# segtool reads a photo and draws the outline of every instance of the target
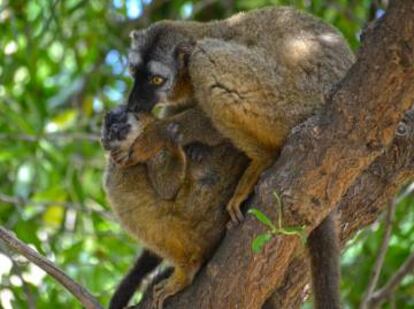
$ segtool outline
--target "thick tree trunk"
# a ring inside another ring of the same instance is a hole
[[[386,202],[412,174],[412,150],[407,138],[398,137],[391,148],[383,154],[392,141],[398,124],[407,109],[413,104],[414,96],[414,1],[410,0],[392,1],[386,15],[368,32],[357,61],[344,79],[332,92],[327,107],[321,115],[312,118],[294,130],[275,165],[264,175],[258,185],[250,206],[260,209],[275,221],[276,217],[274,192],[281,196],[284,205],[283,226],[305,226],[309,234],[336,206],[340,205],[342,239],[346,239],[375,219]],[[228,233],[213,258],[197,277],[193,285],[167,303],[167,308],[250,308],[260,308],[277,287],[272,302],[282,308],[297,307],[301,300],[301,295],[308,271],[304,258],[305,252],[298,238],[294,236],[275,236],[259,254],[252,254],[251,245],[253,238],[265,230],[265,226],[249,215],[242,225]],[[148,300],[139,308],[149,308]]]
[[[392,199],[398,192],[403,185],[414,179],[414,109],[407,113],[397,130],[398,134],[394,140],[392,146],[381,156],[371,164],[369,168],[354,182],[342,199],[338,208],[338,216],[340,220],[339,228],[342,245],[359,230],[375,221],[386,206],[390,204]],[[298,308],[305,298],[310,282],[310,275],[306,252],[302,252],[290,262],[284,282],[266,303],[263,309],[280,308]]]

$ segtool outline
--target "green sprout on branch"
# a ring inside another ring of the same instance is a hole
[[[279,195],[275,191],[273,194],[276,200],[277,219],[276,226],[269,217],[260,210],[256,208],[252,208],[248,210],[248,213],[252,215],[267,227],[267,232],[257,235],[252,242],[252,250],[255,254],[261,252],[265,244],[269,242],[274,236],[279,235],[287,235],[289,236],[294,235],[298,236],[301,240],[303,244],[306,244],[306,236],[305,226],[295,227],[283,227],[282,221],[283,205],[282,201]]]

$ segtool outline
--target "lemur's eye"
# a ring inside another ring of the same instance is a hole
[[[152,85],[159,86],[164,83],[165,79],[162,77],[158,75],[154,75],[156,76],[152,76],[150,81]]]

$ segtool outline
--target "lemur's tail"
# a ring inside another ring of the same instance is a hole
[[[335,219],[335,214],[331,213],[328,217],[326,217],[318,227],[313,230],[308,239],[308,245],[310,252],[313,291],[315,304],[315,308],[320,309],[340,309],[340,298],[339,287],[340,279],[339,256],[339,252],[340,252]]]
[[[109,309],[121,309],[125,308],[135,292],[140,285],[144,278],[156,268],[160,264],[162,260],[157,256],[149,251],[144,250],[138,258],[132,268],[129,272],[123,279],[119,285],[110,302]]]

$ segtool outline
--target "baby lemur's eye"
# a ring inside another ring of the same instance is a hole
[[[151,77],[150,82],[152,85],[159,86],[164,83],[165,79],[162,77],[158,75],[155,75]]]

